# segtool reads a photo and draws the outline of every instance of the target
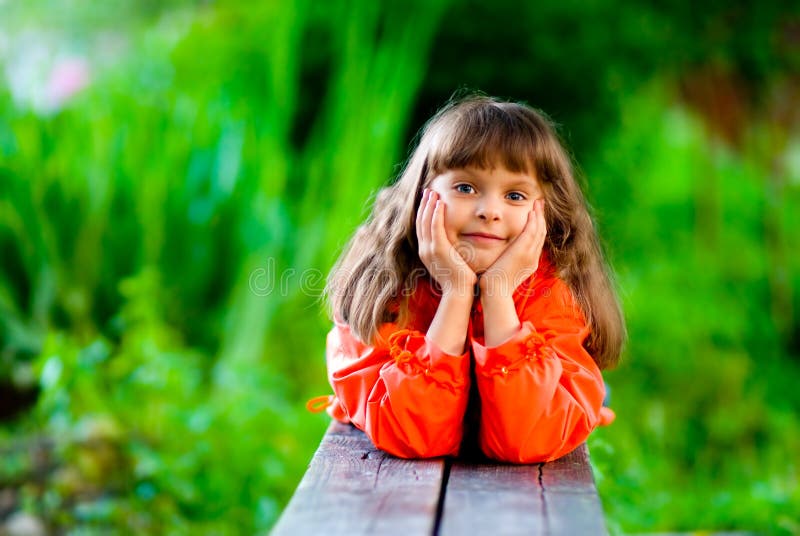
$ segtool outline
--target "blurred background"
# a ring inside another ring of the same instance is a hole
[[[6,530],[143,533],[244,534],[268,531],[292,494],[329,420],[304,409],[306,399],[329,393],[322,356],[329,322],[320,298],[327,270],[366,211],[372,193],[396,175],[418,128],[460,87],[528,102],[551,115],[578,162],[626,311],[631,340],[619,368],[606,374],[618,420],[588,441],[611,532],[733,530],[800,535],[800,118],[800,9],[796,2],[642,2],[602,0],[519,2],[420,1],[140,1],[0,0],[0,525]]]

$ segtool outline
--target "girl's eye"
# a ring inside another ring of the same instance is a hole
[[[522,194],[518,192],[512,192],[508,194],[509,199],[513,201],[524,201],[526,197]]]
[[[474,192],[473,191],[473,189],[471,185],[462,183],[455,186],[455,189],[460,193],[465,193],[465,194]]]

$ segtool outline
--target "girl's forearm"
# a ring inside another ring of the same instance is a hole
[[[427,332],[427,338],[437,345],[443,351],[451,355],[461,355],[464,351],[468,325],[473,299],[472,293],[462,292],[446,292],[442,297],[435,315]]]
[[[489,348],[499,346],[517,333],[520,327],[520,321],[513,300],[511,296],[498,293],[484,292],[482,288],[481,297],[481,303],[483,307],[484,329],[485,346]]]

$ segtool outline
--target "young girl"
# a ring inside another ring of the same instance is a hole
[[[595,427],[612,422],[614,413],[603,405],[605,390],[600,370],[616,364],[625,338],[625,326],[586,203],[574,178],[570,160],[545,117],[523,104],[475,96],[448,104],[428,122],[413,153],[396,183],[379,191],[371,216],[356,232],[330,274],[327,289],[335,324],[327,339],[327,370],[334,394],[327,402],[330,416],[363,430],[378,448],[403,458],[467,455],[478,447],[486,456],[507,462],[530,463],[557,459],[581,444]]]

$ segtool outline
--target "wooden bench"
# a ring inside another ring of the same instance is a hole
[[[397,458],[376,449],[364,433],[354,427],[333,421],[330,426],[295,493],[271,533],[275,536],[328,535],[371,535],[398,534],[403,536],[428,535],[522,534],[555,535],[607,534],[602,508],[594,482],[585,444],[558,461],[543,464],[517,465],[498,463],[470,463],[448,458],[409,460]]]

